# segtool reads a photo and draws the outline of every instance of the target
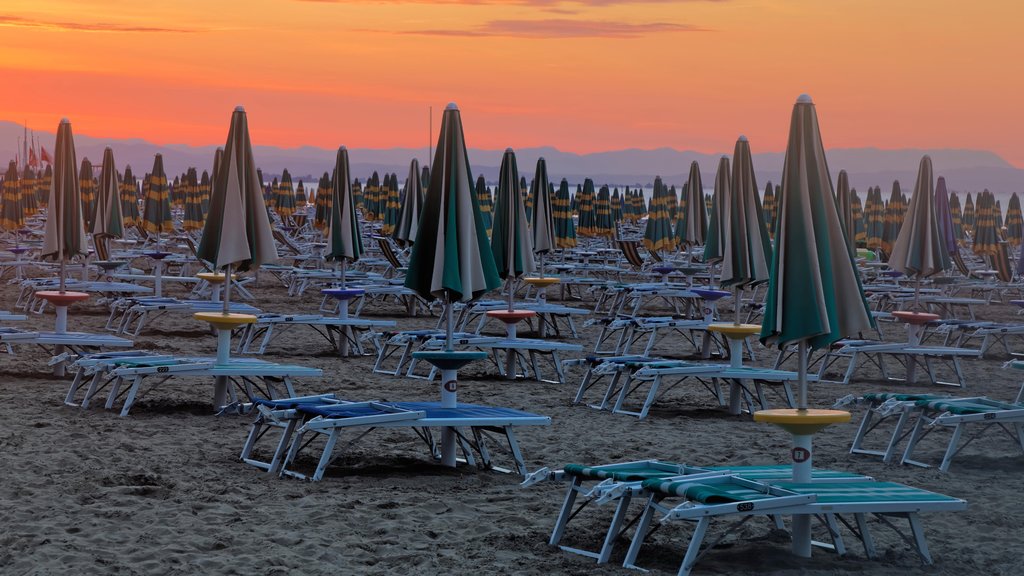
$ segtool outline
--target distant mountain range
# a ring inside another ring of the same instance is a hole
[[[877,185],[887,194],[894,180],[899,180],[906,194],[912,192],[919,161],[925,153],[932,157],[936,175],[946,176],[948,189],[956,191],[977,191],[986,188],[1000,196],[1024,191],[1024,172],[990,151],[947,149],[898,149],[855,148],[828,150],[828,161],[833,180],[842,168],[848,172],[852,186],[860,190]],[[690,163],[695,160],[700,164],[705,187],[712,187],[720,155],[664,148],[648,150],[629,149],[586,154],[563,152],[550,147],[520,149],[516,151],[521,175],[530,181],[538,156],[546,159],[550,178],[556,182],[565,177],[573,186],[589,176],[597,185],[630,186],[649,186],[659,174],[667,184],[681,186],[686,180]],[[156,152],[163,155],[165,169],[172,178],[194,165],[201,172],[211,168],[216,146],[159,145],[139,139],[108,139],[76,134],[75,141],[79,161],[86,157],[96,164],[101,163],[104,147],[112,146],[119,170],[131,164],[134,174],[141,175],[150,169]],[[254,155],[267,180],[279,175],[286,167],[294,179],[315,180],[324,172],[331,170],[336,151],[317,147],[281,148],[270,146],[254,146]],[[422,148],[354,149],[349,151],[353,174],[363,180],[373,172],[396,172],[404,182],[411,159],[416,157],[425,165],[428,151]],[[496,181],[503,151],[471,149],[469,154],[474,176],[482,173],[489,182]],[[757,177],[762,188],[767,181],[780,182],[783,152],[766,152],[753,155]],[[18,124],[0,121],[0,160],[13,159],[23,128]],[[34,136],[52,155],[55,133],[37,131]]]

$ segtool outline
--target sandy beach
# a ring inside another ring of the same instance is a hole
[[[518,476],[463,467],[453,470],[431,463],[421,441],[409,431],[377,431],[347,451],[319,483],[269,477],[237,459],[253,416],[211,416],[212,382],[179,380],[146,393],[126,419],[101,408],[79,409],[61,404],[69,382],[49,376],[43,350],[18,346],[16,356],[0,355],[0,445],[5,461],[0,477],[4,505],[0,511],[0,571],[6,574],[629,574],[621,565],[624,544],[604,567],[546,544],[564,492],[564,484],[546,483],[522,490]],[[923,567],[914,551],[892,531],[872,523],[880,559],[868,560],[852,536],[844,559],[819,548],[809,561],[790,556],[787,536],[763,521],[749,522],[698,562],[694,574],[898,574],[902,575],[1018,574],[1019,538],[1024,520],[1015,510],[1024,459],[1007,437],[986,436],[958,456],[949,472],[880,463],[878,458],[848,455],[855,424],[830,427],[815,438],[816,465],[900,482],[969,500],[968,511],[922,516],[935,565]],[[676,388],[642,421],[570,404],[583,370],[571,367],[566,385],[500,380],[492,366],[480,361],[460,373],[460,401],[511,407],[551,416],[552,426],[522,429],[519,438],[529,469],[656,458],[699,465],[782,463],[788,454],[788,435],[743,416],[728,416],[704,388]],[[333,392],[346,399],[437,400],[437,385],[371,373],[373,357],[339,359],[321,336],[298,328],[272,346],[265,359],[322,368],[325,376],[296,383],[299,394]],[[136,341],[136,348],[213,355],[216,341],[202,324],[184,315],[158,319]],[[951,392],[1011,400],[1020,386],[1020,373],[1001,367],[1003,357],[964,362],[969,388]],[[844,395],[887,390],[942,392],[934,386],[879,382],[877,371],[865,366],[858,381],[848,386],[820,384],[810,387],[811,405],[825,408]],[[653,534],[639,559],[657,575],[677,571],[688,529],[672,526]],[[316,311],[317,297],[292,298],[265,273],[257,292],[263,311]],[[596,548],[611,512],[611,506],[571,523],[565,544]],[[94,300],[72,310],[71,329],[101,331],[108,311]],[[981,318],[1014,320],[1015,308],[999,304],[980,308]],[[402,312],[396,304],[369,305],[364,317],[394,317]],[[920,453],[931,462],[941,458],[944,442],[930,437]],[[680,340],[667,340],[656,351],[667,356],[687,353]],[[46,329],[53,325],[52,311],[17,325]],[[402,329],[433,325],[437,318],[398,318]],[[11,308],[17,295],[13,286],[0,288],[0,308]],[[901,325],[883,326],[890,338],[900,337]],[[775,354],[758,347],[762,366]],[[597,328],[588,327],[580,340],[591,342]],[[309,456],[299,463],[309,470],[315,464]]]

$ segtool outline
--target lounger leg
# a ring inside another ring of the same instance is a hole
[[[143,379],[143,375],[137,375],[135,378],[126,398],[120,416],[124,417],[127,416],[133,404]]]
[[[597,564],[603,564],[609,561],[614,545],[626,516],[627,511],[632,498],[631,493],[627,491],[620,498],[600,551],[597,557]]]
[[[248,460],[256,440],[259,436],[261,431],[265,426],[259,418],[253,424],[245,442],[239,459],[244,462]]]
[[[330,431],[317,467],[312,478],[313,481],[319,481],[321,480],[326,469],[332,458],[332,453],[340,433],[338,428],[335,428]]]
[[[637,526],[623,563],[624,568],[640,569],[636,564],[636,559],[645,539],[649,532],[650,525],[654,517],[655,509],[653,505],[654,501],[654,495],[649,500],[642,514]]]
[[[268,468],[267,473],[270,475],[278,475],[283,464],[283,458],[290,445],[290,440],[300,420],[299,418],[294,418],[289,420],[285,427]]]
[[[925,564],[931,565],[933,562],[929,552],[923,529],[919,519],[915,513],[909,513],[907,516],[918,552]]]
[[[918,441],[922,435],[923,427],[925,423],[925,419],[923,415],[921,415],[916,422],[909,439],[902,458],[901,463],[905,464],[909,463],[927,467],[926,464],[916,462],[910,459]]]
[[[522,454],[518,446],[518,443],[512,427],[506,425],[504,432],[518,472],[525,477],[528,474]]]
[[[911,409],[905,409],[898,420],[883,457],[883,463],[890,464],[895,453],[897,445],[902,436],[902,431],[910,417]]]
[[[943,472],[947,472],[952,459],[955,455],[957,451],[957,446],[963,431],[964,423],[960,423],[955,426],[948,446],[939,469]]]
[[[583,481],[578,477],[573,477],[572,481],[569,486],[555,525],[549,541],[549,545],[558,545],[564,534],[565,528],[572,514],[572,509],[580,487]]]
[[[873,560],[876,556],[876,551],[872,537],[867,523],[865,514],[861,513],[856,513],[855,518],[864,548],[866,556]]]
[[[120,388],[124,381],[124,377],[117,377],[111,385],[111,389],[109,393],[106,401],[103,407],[108,410],[113,408],[113,404],[119,393]]]
[[[700,549],[702,544],[710,522],[709,517],[702,517],[699,521],[695,529],[685,555],[677,576],[688,576],[699,555]]]
[[[842,537],[839,526],[834,514],[828,513],[825,516],[825,523],[830,533],[837,556],[845,556],[846,553],[845,544]]]

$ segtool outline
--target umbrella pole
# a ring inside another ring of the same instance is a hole
[[[65,293],[65,274],[66,260],[63,258],[61,258],[60,265],[59,290],[61,294]]]
[[[225,269],[224,289],[223,300],[223,314],[229,314],[230,289],[231,287],[231,266],[229,263]]]
[[[793,434],[793,482],[798,483],[808,483],[812,481],[812,434]],[[792,550],[795,556],[807,558],[811,557],[811,515],[794,515],[792,526]],[[798,381],[799,385],[798,410],[807,411],[807,340],[801,340],[798,347],[799,363]],[[802,460],[797,459],[798,454],[804,456]]]
[[[445,322],[446,326],[446,351],[451,352],[453,349],[453,320],[452,305],[450,299],[450,295],[446,290],[445,295],[445,314],[446,318]]]
[[[507,291],[508,295],[507,297],[508,307],[508,311],[512,312],[514,308],[513,303],[513,287],[514,277],[510,274],[507,280]]]
[[[734,290],[734,306],[735,310],[734,325],[740,325],[741,305],[741,289],[738,285]]]
[[[798,347],[798,406],[798,410],[807,410],[807,344],[806,340],[800,340]]]
[[[341,282],[341,288],[344,289],[346,285],[346,280],[347,258],[342,257],[341,262],[341,272],[340,276]]]
[[[230,363],[231,329],[217,328],[217,339],[216,366]],[[228,378],[224,376],[215,376],[213,406],[215,412],[219,412],[227,403]],[[226,317],[229,313],[231,277],[231,266],[229,263],[225,268],[225,275],[223,301],[223,313]]]

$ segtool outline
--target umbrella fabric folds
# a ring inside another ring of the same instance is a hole
[[[851,210],[853,218],[854,232],[854,246],[864,246],[866,243],[866,226],[863,208],[861,200],[855,189],[851,189]]]
[[[602,186],[597,195],[595,203],[595,227],[594,235],[598,237],[605,237],[610,238],[615,235],[615,227],[612,219],[611,206],[611,199],[609,190],[607,186]]]
[[[204,170],[199,181],[198,193],[201,211],[204,215],[208,212],[210,197],[212,186],[210,176],[208,172]]]
[[[932,163],[930,157],[926,155],[921,160],[914,190],[906,215],[888,262],[890,267],[919,280],[943,271],[949,269],[950,265],[949,251],[940,233],[939,224],[935,208],[935,195]]]
[[[593,180],[585,179],[581,193],[577,194],[577,204],[579,212],[579,223],[577,229],[578,235],[587,236],[594,236],[597,234],[596,211],[596,197]]]
[[[124,174],[121,183],[120,195],[121,203],[122,219],[124,226],[134,226],[141,223],[139,211],[137,186],[135,178],[130,166],[126,166]]]
[[[413,159],[410,164],[409,172],[405,184],[403,199],[396,226],[391,237],[401,246],[412,245],[415,241],[418,230],[421,211],[424,199],[424,194],[421,184],[419,163],[417,159]]]
[[[19,192],[23,213],[26,218],[38,213],[38,203],[36,195],[37,179],[33,171],[27,165],[23,170],[19,183]]]
[[[534,208],[531,224],[531,238],[534,252],[543,255],[553,250],[557,247],[550,186],[545,159],[540,156],[536,165],[531,192]]]
[[[512,149],[505,149],[499,173],[499,183],[495,206],[494,220],[491,238],[491,249],[496,269],[500,278],[511,280],[535,269],[532,239],[522,195],[519,186],[519,176],[515,154]],[[511,286],[509,292],[511,310]]]
[[[884,223],[882,235],[881,248],[886,254],[891,254],[893,245],[898,236],[903,219],[902,195],[899,182],[894,181],[889,200],[885,207],[884,216]]]
[[[711,207],[707,234],[705,240],[703,257],[705,262],[712,263],[721,262],[723,258],[724,240],[724,206],[729,203],[732,170],[731,170],[728,156],[722,156],[719,161]]]
[[[532,221],[533,199],[529,193],[529,188],[524,175],[520,180],[520,194],[523,201],[527,222]]]
[[[343,146],[338,149],[332,180],[331,196],[332,198],[329,222],[326,259],[348,262],[356,261],[364,253],[358,219],[356,215],[354,198],[351,185],[349,158],[347,148]]]
[[[74,145],[72,128],[70,122],[64,118],[59,125],[56,140],[52,176],[52,183],[50,189],[43,247],[41,254],[42,258],[65,262],[79,255],[85,255],[87,244],[80,193],[80,180],[76,172],[77,162]],[[63,288],[63,273],[61,279]]]
[[[1020,199],[1015,191],[1009,201],[1006,213],[1005,224],[1005,239],[1009,245],[1016,247],[1021,244],[1024,224],[1024,217],[1022,213]]]
[[[84,158],[79,171],[80,191],[83,214],[87,228],[91,228],[92,224],[92,219],[95,212],[96,196],[96,185],[94,177],[94,173],[92,165],[88,158]]]
[[[164,171],[162,155],[156,153],[152,171],[148,177],[149,188],[146,193],[143,214],[144,226],[147,232],[158,234],[173,231],[170,200],[167,179]]]
[[[950,199],[946,187],[945,180],[943,177],[939,177],[936,182],[934,200],[935,212],[940,240],[946,251],[947,255],[951,254],[957,249],[956,240],[953,228],[954,226],[950,203]]]
[[[881,199],[881,192],[879,187],[869,188],[866,204],[866,247],[871,250],[878,250],[882,245],[882,235],[884,227],[884,206]]]
[[[499,286],[500,282],[474,190],[459,109],[451,103],[444,113],[419,229],[409,262],[404,285],[428,300],[444,298],[448,301],[469,301]]]
[[[363,189],[363,215],[366,220],[371,221],[378,219],[378,200],[380,196],[380,179],[378,174],[375,170],[367,181]]]
[[[397,177],[393,174],[387,178],[388,183],[385,194],[385,206],[382,219],[382,235],[389,235],[393,233],[398,223],[398,218],[401,207],[401,197],[399,189],[397,185]]]
[[[957,194],[954,191],[949,198],[949,206],[951,215],[953,236],[958,246],[964,244],[965,238],[961,205]],[[938,180],[944,184],[944,177]]]
[[[1001,205],[1000,200],[996,200],[993,209],[993,214],[994,216],[996,229],[998,233],[1002,234],[1002,230],[1004,226]]]
[[[776,201],[774,192],[774,188],[770,180],[766,186],[763,197],[763,211],[766,227],[770,237],[774,236],[776,208]]]
[[[493,206],[491,190],[487,186],[484,178],[482,175],[477,178],[475,185],[475,192],[483,221],[484,228],[487,234],[491,234],[493,223]]]
[[[37,179],[37,197],[40,207],[46,207],[49,199],[49,192],[52,182],[53,177],[52,172],[52,165],[48,164],[42,174],[40,178]]]
[[[966,232],[973,236],[975,224],[975,206],[970,193],[967,193],[963,209],[962,220]]]
[[[705,236],[707,229],[707,215],[703,198],[703,187],[698,163],[695,161],[691,163],[688,180],[684,190],[685,202],[685,208],[681,213],[676,223],[675,240],[680,249],[696,245],[701,245],[705,243]]]
[[[202,200],[200,183],[198,181],[197,170],[191,167],[185,177],[183,177],[182,182],[185,186],[185,196],[184,213],[182,226],[185,231],[201,231],[204,225],[205,213]]]
[[[24,214],[20,194],[18,172],[16,162],[11,160],[4,178],[2,194],[2,206],[0,206],[0,228],[10,231],[18,230],[24,226]]]
[[[210,210],[197,251],[198,257],[213,264],[214,269],[236,267],[242,271],[258,268],[261,264],[275,260],[278,253],[274,243],[254,160],[245,111],[242,107],[237,107],[232,114],[230,127],[221,163],[217,170],[211,195]],[[225,308],[228,301],[225,294]]]
[[[329,174],[325,172],[319,180],[315,200],[314,220],[313,227],[319,230],[326,234],[332,205],[331,196],[331,183]]]
[[[995,202],[993,197],[987,190],[978,194],[975,209],[974,240],[972,249],[975,254],[994,256],[997,252],[997,245],[999,241],[998,234],[995,223],[995,216],[994,212]]]
[[[781,347],[802,341],[817,349],[871,328],[872,322],[853,261],[842,234],[814,106],[809,97],[802,96],[795,105],[784,164],[781,196],[777,197],[779,209],[778,225],[761,336],[762,343]]]
[[[841,170],[838,176],[836,191],[836,201],[841,223],[851,254],[856,254],[855,235],[855,228],[853,206],[848,176],[845,170]]]
[[[620,195],[618,188],[616,186],[612,192],[611,201],[611,209],[613,225],[623,221],[625,212],[624,197]]]
[[[567,180],[563,178],[553,198],[552,217],[556,246],[558,248],[573,248],[577,245],[575,226],[572,213],[569,186]]]
[[[366,210],[365,203],[364,187],[358,178],[353,180],[352,188],[353,186],[353,195],[357,211],[365,214]]]
[[[740,289],[769,280],[768,263],[771,257],[772,249],[764,219],[756,182],[749,143],[745,137],[740,137],[735,146],[732,169],[730,191],[727,201],[723,206],[725,212],[723,220],[724,230],[724,247],[721,280],[722,287],[734,286]]]
[[[94,238],[94,242],[101,241],[106,238],[123,238],[123,223],[120,198],[120,187],[112,149],[108,147],[104,151],[100,184],[97,196],[96,209],[90,230]]]
[[[645,228],[643,241],[646,248],[650,251],[654,252],[671,251],[675,249],[675,239],[672,233],[671,220],[669,213],[668,190],[664,185],[660,176],[656,176],[652,193],[651,204]]]
[[[288,170],[284,168],[281,179],[275,190],[274,205],[277,215],[283,220],[290,218],[296,211],[296,201],[291,176]]]
[[[296,187],[295,192],[295,199],[297,207],[301,209],[305,208],[308,202],[303,181],[300,179]]]

